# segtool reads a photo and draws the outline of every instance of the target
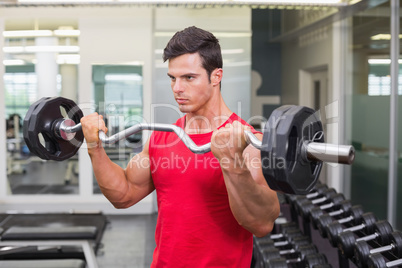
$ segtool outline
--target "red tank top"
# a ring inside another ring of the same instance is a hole
[[[218,161],[211,152],[204,154],[193,154],[173,132],[153,132],[150,139],[149,147],[150,167],[153,181],[157,194],[158,216],[155,234],[156,246],[151,267],[226,267],[250,267],[253,243],[252,234],[237,223],[229,207],[228,196],[220,166]],[[211,141],[212,132],[211,133],[188,135],[198,145],[206,144]],[[230,117],[221,127],[235,120],[248,124],[234,113]],[[185,116],[174,124],[184,129]]]

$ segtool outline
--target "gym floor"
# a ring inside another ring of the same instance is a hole
[[[152,256],[155,245],[154,235],[157,215],[109,215],[107,216],[110,221],[103,235],[102,244],[97,256],[98,266],[101,268],[123,268],[127,267],[134,268],[141,268],[150,267],[152,260]]]

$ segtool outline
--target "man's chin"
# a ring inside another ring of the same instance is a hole
[[[189,106],[185,105],[179,105],[179,110],[183,113],[189,113],[191,112],[191,108]]]

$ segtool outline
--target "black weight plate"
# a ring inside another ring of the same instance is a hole
[[[288,268],[288,266],[287,262],[285,258],[276,258],[278,259],[273,259],[266,263],[265,264],[263,267],[272,268]]]
[[[318,207],[316,207],[310,210],[310,221],[314,229],[318,229],[317,225],[318,217],[324,214],[324,211]]]
[[[338,237],[341,232],[343,232],[343,230],[342,225],[337,221],[335,221],[327,225],[326,229],[326,233],[328,237],[330,244],[334,247],[336,247],[338,242]]]
[[[388,221],[384,220],[383,220],[376,222],[374,227],[375,231],[378,235],[378,236],[376,239],[381,246],[386,245],[390,243],[390,235],[393,231],[393,229],[391,225]]]
[[[334,206],[340,204],[343,200],[344,202],[345,198],[343,194],[339,193],[335,195],[332,198],[331,202],[335,203],[334,204]]]
[[[83,116],[82,112],[76,104],[71,100],[60,97],[54,97],[50,98],[43,98],[33,104],[30,108],[24,120],[23,129],[24,139],[28,147],[35,154],[41,158],[47,160],[51,160],[62,161],[75,155],[82,143],[84,138],[82,131],[78,131],[75,135],[74,139],[67,141],[57,137],[54,131],[54,125],[58,120],[63,119],[63,115],[61,114],[60,107],[64,108],[70,118],[77,124],[78,124]],[[41,134],[45,142],[44,146],[40,141],[39,134]]]
[[[25,142],[31,153],[41,158],[41,159],[45,159],[45,156],[41,154],[40,150],[37,150],[37,143],[34,143],[33,140],[38,139],[37,135],[32,137],[29,135],[33,133],[28,132],[28,125],[35,109],[43,102],[43,98],[31,104],[29,108],[27,114],[26,112],[25,118],[23,122],[23,135]]]
[[[275,165],[279,164],[281,163],[276,163],[276,158],[274,154],[273,155],[274,146],[276,146],[276,130],[279,123],[282,119],[283,114],[292,107],[295,107],[292,105],[286,105],[278,108],[273,111],[270,116],[264,128],[263,138],[261,150],[261,161],[263,174],[269,186],[272,190],[285,192],[276,182],[275,171]],[[293,192],[289,192],[290,194],[294,194]]]
[[[308,222],[310,213],[310,210],[316,207],[310,200],[305,200],[305,201],[301,203],[299,209],[300,207],[300,215],[303,219],[304,221]]]
[[[317,225],[320,235],[324,238],[328,237],[327,236],[327,225],[333,222],[333,218],[327,213],[323,214],[324,215],[319,216],[318,220]]]
[[[390,240],[391,238],[391,242],[394,246],[393,252],[398,258],[402,258],[402,233],[397,231],[393,232],[391,234]]]
[[[380,253],[370,254],[367,264],[367,267],[372,268],[382,268],[387,267],[386,264],[386,262],[383,256]]]
[[[279,250],[275,248],[269,248],[267,249],[263,249],[261,253],[263,258],[264,262],[267,262],[272,259],[276,259],[281,257]]]
[[[362,214],[362,224],[364,224],[365,225],[364,230],[365,228],[365,233],[370,234],[374,232],[375,223],[377,220],[377,219],[374,214],[375,213],[369,212]]]
[[[365,267],[365,265],[370,254],[370,247],[366,241],[357,241],[355,244],[354,251],[354,255],[356,263],[358,267]]]
[[[350,231],[345,231],[339,235],[338,247],[342,255],[348,258],[354,255],[354,245],[356,241],[354,233]]]
[[[344,213],[350,210],[352,206],[351,201],[349,200],[345,200],[341,201],[337,206],[337,209],[340,210],[344,211],[342,212]]]
[[[305,141],[312,141],[317,133],[322,133],[323,129],[322,124],[314,110],[307,107],[299,106],[294,106],[287,110],[280,121],[276,130],[276,142],[272,152],[276,159],[276,163],[282,163],[285,165],[275,165],[274,171],[276,182],[281,189],[285,192],[297,194],[306,194],[311,191],[318,180],[323,163],[320,161],[310,161],[306,160],[302,153],[303,145]],[[315,140],[315,142],[324,142],[324,135],[321,135],[319,140]]]
[[[358,224],[360,223],[361,218],[364,212],[363,209],[364,208],[360,205],[355,205],[354,204],[348,213],[348,215],[353,217],[355,223]]]
[[[319,252],[318,251],[316,246],[312,244],[306,244],[308,245],[303,245],[299,247],[298,247],[297,251],[299,254],[301,260],[304,260],[306,256],[315,253]]]
[[[324,264],[328,263],[327,259],[325,255],[321,253],[312,253],[314,254],[307,255],[305,258],[305,267],[313,268],[314,267],[319,264]]]

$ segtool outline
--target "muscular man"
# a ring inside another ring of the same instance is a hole
[[[184,130],[197,145],[211,142],[211,152],[204,154],[193,154],[173,132],[153,132],[142,152],[136,155],[129,163],[126,169],[122,169],[108,158],[98,139],[98,130],[107,131],[101,116],[95,113],[85,117],[81,121],[95,175],[102,192],[116,208],[126,208],[135,204],[155,190],[157,194],[158,217],[155,235],[156,247],[153,256],[152,267],[250,267],[252,252],[252,235],[263,236],[270,232],[279,213],[279,204],[276,193],[269,188],[262,174],[259,150],[246,143],[244,130],[250,130],[261,140],[262,136],[227,107],[222,97],[220,90],[223,73],[221,51],[219,43],[215,36],[209,32],[195,27],[190,27],[176,33],[168,43],[164,51],[163,59],[168,62],[168,73],[174,98],[185,115],[175,123]]]

